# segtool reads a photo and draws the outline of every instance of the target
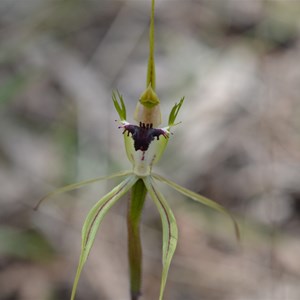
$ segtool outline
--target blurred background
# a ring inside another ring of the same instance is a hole
[[[186,99],[178,118],[182,123],[174,128],[166,153],[155,170],[180,184],[215,200],[230,210],[240,223],[242,239],[240,245],[236,242],[231,223],[223,216],[192,202],[166,187],[161,186],[177,219],[179,230],[179,241],[170,272],[165,299],[182,300],[300,300],[300,100],[300,2],[295,0],[156,0],[156,37],[157,92],[161,99],[165,126],[171,106],[182,97]],[[47,200],[36,213],[32,208],[41,196],[65,184],[130,168],[124,151],[122,135],[115,120],[117,116],[111,101],[111,91],[117,89],[123,94],[130,117],[141,93],[145,88],[150,0],[0,0],[0,281],[0,300],[64,300],[69,298],[80,250],[81,226],[89,208],[118,182],[113,180],[97,184]],[[104,221],[80,281],[77,300],[129,300],[126,234],[127,196],[110,211]],[[150,198],[144,209],[142,229],[144,254],[143,300],[158,299],[161,269],[161,220]]]

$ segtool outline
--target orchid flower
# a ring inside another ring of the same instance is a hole
[[[167,146],[172,127],[178,124],[176,119],[184,101],[184,96],[173,107],[169,115],[167,127],[158,127],[161,123],[160,101],[155,91],[154,35],[154,0],[152,0],[151,18],[149,36],[150,51],[148,62],[146,89],[141,95],[137,104],[134,117],[137,123],[133,125],[127,121],[126,108],[122,95],[118,92],[114,92],[112,96],[113,103],[119,116],[120,128],[123,129],[124,141],[127,156],[132,165],[132,170],[124,171],[108,176],[96,178],[65,186],[52,192],[40,200],[36,207],[44,200],[52,196],[79,188],[85,185],[109,179],[120,177],[126,177],[122,181],[96,203],[89,212],[83,225],[81,252],[70,300],[74,300],[79,279],[92,247],[101,222],[112,206],[127,193],[131,191],[127,220],[128,232],[128,250],[130,274],[130,286],[131,300],[137,300],[141,292],[142,253],[139,229],[140,219],[147,192],[150,196],[158,209],[161,218],[163,234],[162,253],[162,273],[159,300],[163,298],[168,272],[177,243],[178,233],[175,217],[164,196],[157,185],[157,181],[163,182],[180,193],[200,203],[229,216],[233,222],[236,235],[239,236],[238,224],[228,211],[221,205],[209,199],[183,187],[170,180],[152,172],[152,168],[159,161]]]

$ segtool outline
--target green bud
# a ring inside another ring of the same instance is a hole
[[[158,127],[161,123],[160,101],[157,95],[151,86],[151,84],[149,84],[145,91],[142,93],[140,98],[137,104],[136,109],[134,114],[134,118],[138,123],[151,124],[152,124],[154,128]]]
[[[160,103],[160,101],[157,95],[153,89],[150,83],[146,89],[141,95],[139,100],[141,104],[148,108],[152,108]]]

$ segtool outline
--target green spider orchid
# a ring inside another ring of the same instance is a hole
[[[187,189],[159,175],[152,172],[152,168],[160,159],[166,148],[170,134],[170,129],[175,125],[176,119],[184,100],[184,97],[173,107],[170,113],[167,127],[159,128],[161,122],[160,101],[155,91],[154,35],[154,0],[152,0],[152,4],[150,28],[150,51],[148,65],[146,89],[140,97],[134,115],[137,124],[131,124],[126,121],[126,107],[122,96],[117,92],[112,95],[113,102],[120,119],[120,126],[123,130],[124,140],[127,156],[132,165],[132,170],[120,172],[109,176],[95,178],[66,186],[56,190],[40,200],[37,206],[48,197],[76,189],[88,184],[119,177],[126,177],[119,184],[97,202],[88,213],[82,229],[82,241],[80,257],[70,300],[74,300],[80,275],[93,245],[97,232],[102,221],[109,210],[122,196],[131,191],[131,194],[127,218],[128,234],[128,250],[130,274],[130,286],[131,300],[136,300],[140,297],[141,286],[142,254],[139,228],[140,218],[146,196],[148,192],[159,212],[162,222],[163,235],[162,252],[162,274],[159,300],[162,300],[167,279],[168,272],[177,243],[178,233],[175,217],[165,198],[157,186],[156,180],[165,183],[182,194],[209,207],[227,215],[232,219],[237,237],[239,234],[238,225],[231,215],[219,204]]]

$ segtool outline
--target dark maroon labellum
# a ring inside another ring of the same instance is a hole
[[[143,151],[147,151],[151,142],[153,141],[156,136],[157,140],[159,140],[160,135],[162,135],[166,138],[168,137],[167,132],[162,129],[155,128],[154,129],[152,124],[148,124],[140,123],[140,126],[134,125],[128,124],[130,125],[124,125],[123,127],[124,129],[123,134],[127,132],[128,137],[130,132],[134,141],[134,147],[136,151],[140,150]]]

